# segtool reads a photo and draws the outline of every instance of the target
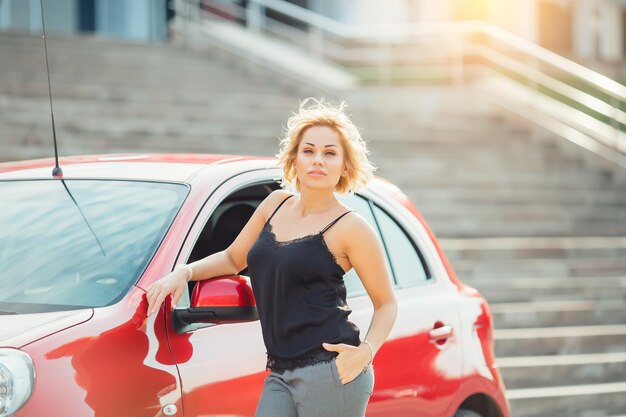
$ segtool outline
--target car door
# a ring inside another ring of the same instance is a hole
[[[177,364],[182,383],[182,393],[185,416],[253,416],[259,398],[262,390],[263,382],[268,373],[265,369],[266,359],[262,335],[259,321],[211,325],[199,325],[195,330],[180,334],[176,333],[172,320],[173,316],[169,313],[167,325],[170,348]],[[214,214],[219,215],[226,211],[223,201],[238,190],[262,181],[272,181],[268,176],[277,172],[266,172],[254,171],[239,175],[226,182],[211,195],[190,231],[177,263],[188,263],[190,256],[199,245],[211,245],[211,242],[201,240],[203,229],[213,221]],[[181,297],[177,308],[188,308],[190,302],[188,293]]]
[[[386,251],[388,267],[392,275],[398,304],[397,320],[388,339],[379,350],[374,361],[375,382],[374,391],[369,403],[366,415],[370,417],[381,416],[407,417],[444,416],[459,382],[461,367],[461,347],[458,335],[459,319],[456,306],[456,294],[452,285],[446,280],[445,271],[427,234],[416,220],[411,223],[401,218],[396,208],[399,204],[391,204],[371,193],[372,200],[357,196],[344,197],[345,203],[358,211],[378,230]],[[353,310],[352,320],[363,330],[362,340],[366,335],[373,311],[371,303],[354,271],[350,271],[344,278],[349,292],[349,304]]]

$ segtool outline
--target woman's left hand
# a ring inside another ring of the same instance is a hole
[[[340,352],[336,358],[336,364],[340,379],[342,384],[347,384],[356,378],[364,368],[370,361],[371,357],[370,349],[363,343],[358,347],[342,343],[337,344],[323,343],[322,346],[328,351]]]

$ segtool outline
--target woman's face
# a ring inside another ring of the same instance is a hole
[[[344,153],[339,133],[332,128],[327,126],[314,126],[307,129],[302,136],[298,148],[295,164],[297,177],[300,183],[300,188],[309,188],[318,189],[329,188],[334,191],[336,186],[339,181],[342,174],[347,172],[344,162]]]

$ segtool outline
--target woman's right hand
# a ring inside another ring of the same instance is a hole
[[[153,283],[147,288],[146,297],[148,304],[147,314],[150,315],[157,311],[160,306],[168,295],[172,294],[172,308],[175,308],[177,303],[184,291],[186,284],[187,271],[181,268],[177,268],[167,275]]]

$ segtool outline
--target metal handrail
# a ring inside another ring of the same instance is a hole
[[[352,31],[352,27],[309,10],[282,0],[252,0],[247,4],[255,3],[259,5],[273,10],[313,27],[327,32],[339,37],[350,37],[350,32]]]
[[[571,86],[532,67],[509,57],[505,54],[483,46],[479,46],[478,49],[481,56],[501,66],[513,71],[526,74],[529,79],[545,86],[561,95],[577,102],[592,110],[605,115],[613,114],[619,123],[626,124],[626,113],[619,108],[615,108],[608,103],[589,94],[581,90]]]
[[[555,67],[586,81],[605,93],[621,100],[626,100],[626,87],[610,78],[572,61],[527,40],[486,22],[481,22],[483,31],[499,41],[504,41],[509,45],[518,49]]]
[[[482,21],[444,22],[431,22],[396,25],[370,25],[366,28],[353,27],[321,15],[283,0],[249,0],[245,9],[245,24],[250,30],[271,32],[270,24],[276,27],[293,27],[267,16],[265,8],[306,25],[303,34],[309,38],[306,44],[308,52],[319,57],[340,60],[348,65],[352,62],[367,61],[367,55],[363,50],[373,50],[377,59],[369,61],[372,68],[377,68],[381,81],[389,80],[392,76],[393,59],[392,46],[399,44],[407,45],[428,38],[429,43],[442,36],[449,45],[448,64],[453,80],[458,83],[464,82],[465,66],[464,61],[466,57],[475,56],[482,58],[485,62],[507,70],[526,80],[528,87],[538,91],[540,87],[550,90],[585,107],[609,120],[608,126],[613,129],[610,140],[600,140],[618,151],[624,149],[622,128],[626,128],[626,113],[620,107],[626,103],[626,86],[490,23]],[[543,66],[558,70],[562,76],[577,79],[599,94],[608,96],[609,102],[542,71]],[[221,0],[182,0],[200,5],[216,4]],[[471,35],[479,35],[490,42],[476,42]],[[503,53],[502,49],[523,55],[523,59],[516,58],[510,53]],[[597,135],[607,135],[603,128]],[[350,46],[358,43],[360,50]],[[232,7],[236,4],[226,2]],[[276,35],[281,30],[274,30]]]

